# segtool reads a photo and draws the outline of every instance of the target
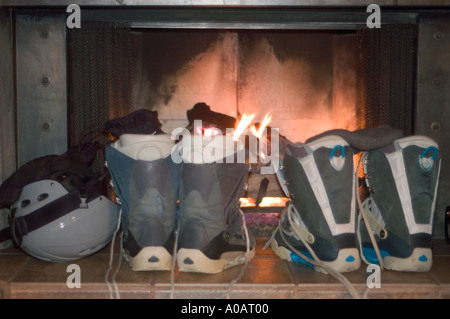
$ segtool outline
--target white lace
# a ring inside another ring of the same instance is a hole
[[[175,287],[175,268],[177,260],[178,241],[179,235],[180,224],[178,220],[176,223],[177,223],[175,230],[175,240],[174,244],[172,261],[171,272],[171,288],[170,299],[174,299]]]
[[[246,225],[245,216],[242,210],[240,208],[239,211],[242,221],[242,226],[245,234],[246,240],[246,247],[245,262],[243,267],[242,267],[240,272],[236,278],[231,281],[228,287],[227,293],[226,295],[226,299],[230,299],[230,295],[231,291],[233,285],[241,279],[245,272],[248,266],[250,249],[250,240],[248,230]]]
[[[246,247],[245,262],[238,275],[235,279],[232,280],[228,286],[227,292],[225,298],[230,300],[230,295],[232,290],[232,286],[240,280],[245,273],[248,266],[250,250],[250,241],[248,229],[246,225],[245,216],[242,210],[239,209],[240,216],[242,221],[242,227],[244,231],[246,240]],[[174,299],[175,289],[175,269],[177,257],[178,242],[179,230],[179,224],[177,227],[174,246],[174,251],[171,270],[171,288],[170,299]]]
[[[284,233],[289,234],[289,231],[283,228],[282,220],[280,220],[279,225],[280,234],[283,240],[288,246],[290,250],[309,263],[313,265],[321,268],[341,282],[346,288],[352,297],[356,299],[360,298],[356,290],[345,276],[341,273],[335,270],[324,263],[319,259],[311,247],[308,242],[303,239],[300,233],[297,233],[296,229],[291,227],[295,233],[296,237],[300,238],[303,244],[308,250],[313,258],[313,259],[308,257],[296,249],[291,245],[289,243],[284,236]],[[289,209],[286,211],[289,223],[289,224],[293,224],[292,215],[292,210]]]
[[[278,228],[273,233],[268,242],[264,245],[263,249],[267,247],[268,245],[274,238],[276,231],[280,230],[281,237],[288,247],[292,251],[307,262],[314,266],[322,268],[326,272],[333,276],[343,284],[353,298],[359,299],[360,297],[353,286],[343,274],[335,270],[321,261],[317,256],[309,244],[304,238],[305,234],[303,231],[301,232],[295,227],[294,214],[297,211],[291,203],[280,220]],[[362,253],[362,246],[360,230],[360,221],[363,220],[370,238],[379,262],[380,269],[383,269],[384,264],[377,244],[373,234],[371,224],[381,226],[374,229],[377,231],[381,229],[385,230],[379,223],[369,222],[377,219],[371,215],[368,203],[363,204],[359,195],[358,187],[358,183],[355,183],[355,189],[357,202],[360,214],[358,217],[357,232],[357,238],[359,243],[360,253],[363,260],[366,264],[369,264]],[[292,246],[285,238],[285,234],[289,236],[295,235],[296,238],[300,239],[303,244],[307,249],[313,258],[312,259],[303,254]],[[363,157],[362,155],[354,172],[355,176],[355,180],[357,180]],[[283,222],[285,213],[287,215],[288,221],[292,231],[288,230],[283,227]],[[369,290],[368,287],[363,296],[363,298],[367,298]]]
[[[106,284],[108,288],[110,299],[114,299],[113,293],[115,292],[116,298],[120,300],[120,295],[118,287],[115,278],[119,271],[121,266],[122,256],[123,232],[120,232],[119,237],[120,235],[120,246],[119,259],[118,264],[114,273],[112,277],[112,282],[114,287],[114,291],[108,278],[113,266],[112,267],[114,257],[114,253],[115,239],[120,229],[122,212],[122,208],[120,208],[117,226],[112,238],[110,245],[110,255],[109,266],[106,273],[104,278]]]

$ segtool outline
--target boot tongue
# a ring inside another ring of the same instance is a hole
[[[131,180],[134,181],[135,187],[139,198],[142,198],[149,188],[156,188],[162,196],[166,196],[167,185],[170,180],[166,177],[171,175],[168,167],[164,158],[153,162],[137,161],[134,166],[131,173]],[[153,178],[149,178],[150,175]]]
[[[181,175],[181,181],[183,184],[183,201],[193,191],[197,191],[205,202],[209,200],[211,192],[214,190],[217,191],[212,184],[220,182],[215,170],[209,165],[203,165],[187,164],[182,168]]]

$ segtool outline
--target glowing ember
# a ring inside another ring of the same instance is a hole
[[[241,206],[242,207],[251,207],[255,206],[255,198],[241,198],[239,199]]]
[[[233,139],[234,141],[238,141],[240,136],[247,128],[255,117],[255,114],[247,115],[244,113],[241,118],[235,130],[233,135]]]
[[[208,137],[220,135],[223,133],[218,128],[214,127],[203,127],[200,126],[196,127],[196,134]]]
[[[288,198],[284,197],[264,197],[261,202],[259,206],[262,207],[284,207],[289,200]],[[241,207],[254,207],[255,205],[256,199],[254,198],[240,198]]]

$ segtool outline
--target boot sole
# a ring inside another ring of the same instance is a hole
[[[383,258],[384,268],[397,271],[414,272],[426,272],[430,270],[432,265],[432,253],[431,249],[427,248],[415,248],[410,256],[405,258],[401,258],[397,257],[387,256]]]
[[[151,247],[144,247],[135,257],[127,256],[127,258],[133,271],[158,271],[171,270],[172,262],[172,255],[163,247],[154,246],[156,247],[149,246]]]
[[[339,250],[338,257],[333,261],[320,261],[329,267],[337,271],[342,273],[354,271],[360,268],[361,261],[359,256],[359,252],[357,248],[347,248]],[[278,245],[277,241],[274,238],[271,243],[271,247],[275,254],[284,260],[291,262],[297,262],[292,259],[291,255],[293,252],[286,248]],[[312,265],[316,271],[327,274],[327,273],[323,268]]]
[[[177,260],[179,271],[186,272],[209,273],[209,274],[218,273],[225,269],[245,263],[246,258],[245,257],[246,253],[241,251],[229,252],[224,253],[216,260],[208,258],[201,250],[182,248],[177,252]],[[255,247],[249,253],[248,260],[252,259],[255,255]]]

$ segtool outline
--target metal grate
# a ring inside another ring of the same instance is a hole
[[[69,76],[69,147],[83,143],[94,138],[103,144],[108,137],[101,134],[104,125],[108,120],[126,115],[133,110],[132,83],[131,78],[132,74],[131,45],[129,35],[130,27],[128,23],[92,22],[83,22],[83,28],[77,29],[69,29],[68,34],[69,60],[68,64]],[[93,165],[93,169],[100,172],[104,170],[104,159],[99,158]]]
[[[378,29],[370,29],[365,26],[359,27],[357,31],[360,43],[359,87],[358,110],[359,128],[365,128],[374,127],[380,124],[387,124],[396,128],[402,129],[405,135],[413,135],[414,122],[415,84],[416,40],[417,34],[415,25],[401,24],[397,25],[383,25]]]

